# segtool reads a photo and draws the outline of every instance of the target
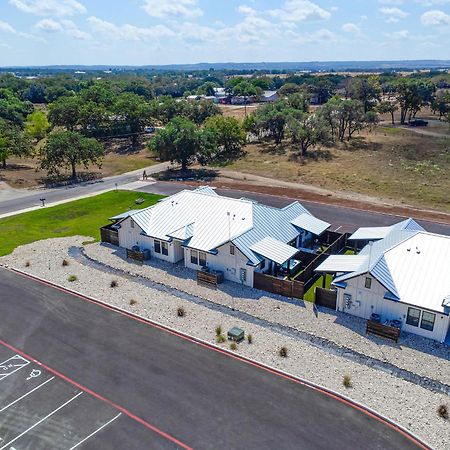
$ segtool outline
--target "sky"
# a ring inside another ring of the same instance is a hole
[[[450,59],[450,0],[0,0],[0,66],[95,64],[116,65],[181,64],[203,62],[228,62],[374,60]]]

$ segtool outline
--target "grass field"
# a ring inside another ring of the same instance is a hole
[[[310,288],[304,295],[303,299],[310,302],[314,302],[315,298],[314,297],[314,293],[315,287],[323,287],[323,277],[325,276],[321,276]],[[329,289],[331,284],[332,278],[331,274],[326,274],[325,284],[324,288]]]
[[[152,205],[163,197],[152,194],[136,193],[129,191],[112,191],[103,194],[51,207],[41,209],[6,218],[0,220],[0,256],[11,253],[16,247],[39,240],[60,237],[65,237],[75,235],[92,236],[95,240],[99,240],[99,228],[109,223],[108,218],[130,209],[144,208]],[[144,198],[145,202],[138,206],[134,203],[137,198]]]

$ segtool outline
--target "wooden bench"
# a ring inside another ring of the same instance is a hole
[[[389,339],[393,340],[397,343],[401,332],[400,328],[382,324],[368,319],[366,327],[366,334],[370,333]]]

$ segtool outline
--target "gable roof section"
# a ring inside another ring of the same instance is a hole
[[[348,239],[351,240],[376,240],[383,239],[388,236],[391,232],[404,230],[409,231],[425,231],[414,219],[410,218],[390,226],[380,227],[361,227],[354,232]]]
[[[292,224],[297,227],[308,231],[317,236],[320,236],[324,231],[330,227],[330,224],[326,222],[315,217],[308,213],[303,213],[291,221],[291,225]]]
[[[338,272],[352,272],[356,271],[364,265],[368,266],[367,265],[368,256],[364,255],[331,255],[320,264],[314,271],[321,272],[335,273]]]
[[[254,252],[279,264],[283,264],[284,263],[295,255],[298,251],[296,248],[286,244],[278,240],[271,237],[267,237],[250,246],[250,249]]]

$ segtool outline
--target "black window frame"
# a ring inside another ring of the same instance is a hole
[[[233,255],[234,257],[235,253],[235,246],[231,244],[230,247],[230,255]]]
[[[418,327],[420,327],[419,326],[421,319],[421,310],[417,308],[413,307],[408,307],[406,318],[406,324],[411,326]],[[418,314],[417,318],[413,316],[410,315],[410,311],[418,311],[419,314]],[[410,316],[413,320],[411,322],[410,320]]]
[[[133,228],[135,228],[135,223],[133,219],[130,219],[130,224],[131,228],[135,229]]]
[[[207,257],[205,252],[198,252],[198,264],[202,267],[206,267]],[[203,258],[202,256],[203,254]]]
[[[434,330],[434,327],[436,319],[436,314],[428,311],[422,311],[422,316],[420,322],[420,328],[431,332]],[[431,324],[431,327],[424,326],[424,316],[427,315],[432,316],[433,321],[426,319],[425,318],[425,322]]]
[[[155,253],[161,254],[161,242],[162,241],[154,239],[154,249]]]
[[[161,241],[161,254],[165,256],[168,256],[169,254],[169,247],[167,242]]]
[[[200,253],[196,250],[192,250],[191,248],[190,253],[190,258],[191,264],[198,265],[198,261],[199,261],[198,257],[198,253]],[[193,256],[196,255],[195,257]]]
[[[365,288],[367,289],[371,289],[372,282],[372,278],[370,277],[365,277]]]

